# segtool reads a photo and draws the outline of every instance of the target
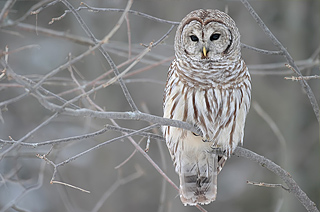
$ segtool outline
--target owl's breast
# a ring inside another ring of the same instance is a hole
[[[177,71],[178,66],[174,63],[170,72],[166,87],[164,106],[164,117],[184,121],[194,125],[202,131],[202,140],[206,140],[212,143],[213,146],[219,147],[230,152],[236,147],[239,142],[242,144],[245,119],[250,105],[250,94],[251,90],[250,81],[250,77],[247,77],[242,80],[235,79],[237,80],[232,84],[221,84],[213,83],[209,86],[198,86],[195,83],[191,85],[187,82],[192,79],[182,79],[179,71]]]

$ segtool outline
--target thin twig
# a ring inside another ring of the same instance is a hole
[[[30,94],[27,92],[24,93],[19,95],[13,98],[7,100],[0,103],[0,107],[8,105],[21,100],[22,99],[28,96]]]
[[[48,35],[46,36],[61,38],[69,40],[75,43],[82,44],[80,45],[92,46],[96,44],[90,39],[85,37],[71,34],[67,32],[54,30],[45,28],[40,26],[35,27],[34,25],[23,23],[18,23],[15,27],[21,30],[33,32],[37,31],[39,34]]]
[[[282,55],[285,54],[281,51],[272,51],[261,49],[251,46],[250,46],[246,44],[241,43],[241,47],[243,48],[252,50],[263,54],[272,55]]]
[[[88,55],[94,51],[95,49],[100,48],[100,47],[102,44],[102,42],[98,42],[94,47],[88,49],[88,50],[74,58],[68,62],[64,64],[53,70],[47,74],[33,86],[33,90],[37,89],[38,87],[42,85],[44,81],[48,79],[50,77],[67,68],[71,65],[80,60],[84,57]]]
[[[47,119],[40,124],[36,127],[30,131],[17,141],[7,149],[0,154],[0,160],[10,151],[14,148],[18,146],[19,144],[27,139],[31,136],[37,131],[41,128],[48,124],[49,123],[55,118],[57,117],[58,113],[59,112],[56,112]]]
[[[158,126],[158,124],[154,124],[154,125],[149,126],[131,133],[125,134],[125,135],[114,138],[102,143],[95,146],[80,153],[61,162],[57,164],[47,158],[48,153],[44,155],[37,154],[36,156],[41,159],[42,159],[53,166],[54,169],[51,181],[49,182],[53,182],[55,178],[57,171],[58,167],[63,166],[68,163],[82,156],[87,153],[95,150],[105,145],[115,141],[121,139],[132,136],[142,131],[150,130],[151,129]],[[76,186],[67,185],[74,188]],[[133,140],[131,141],[135,143]],[[79,189],[77,186],[76,188]],[[59,183],[62,184],[64,183]]]
[[[320,76],[319,75],[315,75],[313,76],[309,76],[297,77],[293,76],[289,77],[285,77],[283,78],[287,80],[298,81],[304,79],[304,80],[319,79],[320,79]]]
[[[285,63],[269,63],[269,64],[249,65],[248,64],[249,71],[250,69],[250,74],[257,75],[287,75],[292,73],[292,70],[288,70]],[[296,61],[296,65],[302,70],[300,71],[306,70],[313,67],[318,67],[320,64],[319,60],[312,60],[310,56],[310,58],[305,60]]]
[[[103,86],[102,84],[106,82],[99,82],[99,80],[101,80],[106,77],[113,72],[113,69],[112,69],[108,71],[99,76],[95,79],[82,85],[81,88],[79,87],[71,89],[67,91],[62,92],[56,95],[62,96],[63,95],[69,94],[82,89],[85,89],[90,86],[94,86],[99,85],[99,86],[92,89],[91,91],[85,92],[86,97],[87,96],[94,92],[95,92],[100,89],[104,87]],[[117,68],[120,68],[126,65],[131,62],[135,61],[139,55],[136,56],[118,65]],[[81,95],[69,101],[72,102],[77,101],[78,99],[83,97],[84,94]]]
[[[0,106],[6,105],[7,104],[12,103],[21,99],[31,93],[31,91],[35,91],[35,94],[40,94],[39,90],[40,91],[44,92],[47,96],[48,94],[50,95],[63,103],[67,104],[73,108],[78,109],[80,108],[71,102],[68,102],[64,99],[39,85],[38,86],[35,82],[28,78],[17,74],[14,72],[13,71],[9,65],[1,59],[1,64],[7,68],[4,69],[8,70],[7,72],[7,76],[10,78],[12,78],[25,87],[27,91],[23,94],[17,97],[7,101],[1,103]],[[41,97],[43,97],[42,94]]]
[[[50,184],[59,184],[69,187],[79,190],[86,193],[90,193],[90,191],[86,190],[76,186],[66,183],[58,181],[54,181],[56,180],[52,181],[51,180]]]
[[[174,29],[175,25],[172,25],[168,31],[157,41],[153,43],[152,47],[154,47],[158,45],[160,43],[165,39],[166,39],[172,30]]]
[[[284,79],[295,81],[305,80],[316,79],[320,79],[320,76],[316,75],[312,76],[302,76],[294,77],[296,76],[288,77],[284,77]],[[293,67],[291,65],[287,64],[286,63],[286,67],[287,67],[293,71],[294,71]]]
[[[133,3],[133,0],[128,0],[128,2],[125,9],[123,14],[122,14],[120,18],[116,24],[108,34],[103,38],[103,42],[106,43],[108,43],[110,38],[111,38],[120,27],[123,22],[124,21],[127,14]]]
[[[127,31],[128,43],[128,59],[132,58],[131,57],[131,32],[130,21],[128,17],[128,14],[126,14],[125,18],[127,27]]]
[[[90,133],[89,133],[82,135],[69,137],[65,138],[57,139],[35,143],[20,142],[19,145],[23,146],[32,147],[36,147],[48,145],[52,145],[59,144],[72,141],[79,140],[79,141],[82,140],[97,136],[105,133],[109,130],[108,127],[108,125],[105,126],[105,127],[97,131]],[[12,140],[8,141],[0,139],[0,143],[5,144],[14,144],[18,142]]]
[[[144,13],[132,10],[128,10],[128,13],[143,17],[148,19],[162,23],[165,23],[173,25],[179,25],[180,22],[169,21],[164,19],[158,18]],[[106,12],[110,11],[117,12],[125,12],[125,9],[109,8],[100,8],[92,7],[83,2],[80,4],[86,6],[84,7],[79,7],[75,10],[78,11],[79,11],[83,9],[90,9],[87,11],[92,12]],[[64,17],[66,13],[70,13],[71,12],[70,10],[66,10],[63,15]]]
[[[120,168],[125,164],[134,156],[137,151],[137,149],[133,149],[135,150],[122,162],[118,165],[113,168],[118,169]],[[139,146],[140,144],[144,138],[141,138],[139,142],[138,143]]]
[[[34,10],[30,12],[31,15],[35,15],[39,14],[42,10],[50,6],[52,6],[59,2],[59,0],[44,0],[43,2],[42,0],[42,5],[39,6],[38,4],[36,8],[39,8],[36,10],[32,9]]]
[[[134,67],[132,66],[135,66],[142,58],[143,57],[151,50],[152,44],[151,42],[148,48],[147,48],[142,52],[141,53],[125,70],[118,75],[111,79],[106,83],[102,86],[105,87],[106,87],[112,84],[121,78],[123,78],[124,75]]]
[[[0,12],[0,24],[2,24],[4,20],[8,15],[10,10],[13,6],[15,4],[16,0],[7,0],[2,9]]]
[[[40,11],[41,10],[49,6],[51,6],[58,2],[60,0],[51,1],[53,0],[42,0],[35,4],[23,15],[19,18],[13,21],[12,20],[8,20],[7,23],[4,24],[0,26],[2,29],[2,27],[6,27],[13,26],[19,24],[23,21],[28,17],[31,15],[37,15]],[[44,5],[46,6],[43,6]],[[34,11],[35,10],[37,11]]]
[[[141,168],[138,167],[136,172],[124,178],[117,179],[117,181],[104,193],[100,199],[96,204],[95,207],[90,211],[93,212],[97,212],[101,208],[103,204],[116,189],[122,185],[126,184],[136,179],[137,179],[142,176],[143,172],[142,172]]]
[[[56,167],[62,166],[84,155],[85,154],[100,148],[105,145],[121,139],[138,134],[140,132],[149,130],[153,128],[158,127],[158,124],[154,124],[150,126],[149,126],[133,132],[131,133],[126,134],[109,140],[99,144],[78,154],[72,157],[71,157],[64,161],[59,163],[60,164],[56,164]]]
[[[286,154],[287,146],[286,142],[287,143],[284,137],[279,128],[275,122],[262,108],[256,101],[253,101],[252,105],[256,112],[264,119],[271,129],[276,136],[279,142],[283,148],[282,154],[285,158]],[[285,165],[284,163],[283,165]],[[285,163],[285,160],[284,161]]]
[[[8,55],[19,52],[23,50],[34,48],[40,49],[40,45],[28,45],[18,48],[14,49],[14,50],[2,52],[0,50],[0,58],[4,55]]]
[[[267,187],[272,188],[279,187],[283,189],[288,192],[290,192],[290,190],[281,184],[272,184],[261,182],[257,183],[259,182],[255,182],[247,181],[248,186],[249,185],[253,185],[263,187]]]

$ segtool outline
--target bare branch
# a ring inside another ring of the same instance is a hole
[[[278,139],[278,140],[283,148],[283,154],[286,155],[286,145],[287,147],[286,141],[278,126],[277,125],[272,119],[261,107],[256,101],[253,101],[252,105],[253,107],[260,116],[265,120],[272,130],[274,134],[275,134]]]
[[[172,25],[168,31],[157,41],[153,43],[152,47],[154,47],[158,45],[160,43],[165,39],[166,39],[169,34],[173,29],[175,26],[176,25]]]
[[[74,15],[80,24],[80,25],[86,33],[92,40],[96,44],[100,43],[98,41],[85,23],[81,17],[71,4],[66,0],[62,0],[62,1],[65,5]],[[130,106],[133,111],[139,111],[130,94],[128,89],[123,81],[122,77],[119,77],[118,79],[121,87],[126,98]],[[120,75],[120,74],[115,64],[107,52],[103,48],[99,46],[99,49],[102,54],[108,62],[112,69],[113,69],[116,76]],[[129,0],[126,8],[127,12],[133,0]],[[125,12],[121,17],[118,23],[123,21],[123,20],[125,16]],[[107,35],[103,40],[107,41],[109,39]]]
[[[83,155],[96,149],[100,148],[105,145],[115,141],[118,140],[132,136],[138,134],[139,132],[146,131],[159,126],[158,124],[154,124],[154,125],[149,126],[133,132],[131,133],[126,134],[109,140],[99,144],[93,147],[70,158],[56,165],[56,167],[62,166],[78,158],[79,157],[83,156]]]
[[[91,211],[92,212],[97,212],[101,208],[103,204],[116,189],[122,185],[126,184],[142,176],[143,173],[140,167],[136,167],[137,171],[135,173],[131,174],[128,176],[124,178],[119,178],[102,196],[95,206]]]
[[[4,5],[0,13],[0,21],[1,25],[2,23],[9,13],[9,11],[13,6],[15,4],[16,0],[8,0]]]
[[[302,191],[298,184],[295,182],[290,174],[272,161],[249,150],[241,147],[237,147],[235,151],[232,153],[236,156],[243,157],[258,163],[263,167],[264,167],[276,174],[278,176],[285,182],[289,189],[289,192],[294,194],[295,196],[309,212],[319,212],[314,202],[309,199],[309,198],[304,191]]]
[[[19,18],[15,20],[14,21],[10,20],[6,23],[0,26],[0,28],[4,27],[13,26],[17,24],[21,24],[19,23],[25,20],[25,19],[31,15],[35,14],[39,14],[38,13],[33,11],[36,10],[39,8],[41,8],[41,10],[49,6],[53,5],[59,1],[57,0],[54,1],[50,0],[42,0],[32,6],[24,15]],[[7,3],[11,2],[15,3],[17,1],[15,0],[13,1],[11,0]],[[39,10],[40,12],[40,9]]]
[[[246,44],[241,43],[241,47],[244,48],[252,50],[263,54],[272,55],[282,55],[285,54],[281,51],[272,51],[261,49],[254,47],[250,46]]]
[[[86,193],[90,193],[90,191],[86,190],[76,186],[66,183],[58,181],[54,181],[56,180],[52,181],[49,183],[54,184],[59,184],[69,187],[79,190]]]
[[[37,32],[40,34],[46,35],[48,36],[61,38],[70,40],[70,41],[83,45],[94,46],[95,44],[91,39],[84,37],[83,37],[76,35],[71,34],[67,32],[62,31],[58,31],[38,26],[37,27],[33,25],[24,23],[17,23],[16,26],[18,29],[31,32]]]
[[[264,32],[270,39],[274,45],[280,49],[283,52],[284,56],[288,62],[292,69],[301,79],[299,81],[302,87],[305,91],[306,92],[312,106],[318,122],[320,122],[320,115],[319,106],[313,92],[307,82],[304,80],[302,75],[299,69],[295,63],[293,59],[287,50],[273,34],[264,23],[262,20],[254,10],[247,0],[240,0]]]
[[[24,136],[17,141],[11,146],[0,154],[0,160],[10,151],[14,148],[18,146],[20,143],[24,141],[31,136],[37,131],[41,128],[46,125],[50,122],[56,117],[57,117],[58,113],[59,112],[56,112],[47,119],[40,124],[29,132]]]
[[[128,10],[128,13],[143,17],[148,19],[162,23],[165,23],[173,25],[179,25],[180,22],[169,21],[164,19],[158,18],[144,13],[132,10]],[[85,7],[80,7],[75,10],[78,11],[79,11],[83,9],[88,9],[89,12],[105,12],[109,11],[120,12],[125,12],[125,9],[111,8],[100,8],[92,7],[83,2],[82,1],[81,5],[85,5]],[[71,10],[66,10],[63,16],[66,14],[71,12]]]
[[[118,78],[123,78],[126,73],[132,69],[132,67],[136,65],[142,58],[143,57],[151,50],[151,48],[153,45],[151,42],[148,48],[147,48],[142,52],[141,53],[129,66],[128,68],[127,68],[122,72],[118,75],[111,79],[106,83],[102,86],[105,87],[106,87],[118,80],[120,79]]]
[[[134,156],[137,151],[137,149],[133,149],[135,150],[122,162],[118,165],[113,168],[118,169],[120,168],[125,164]],[[144,140],[142,137],[138,143],[139,146],[143,139]]]
[[[297,77],[293,76],[289,77],[285,77],[283,78],[287,80],[298,81],[304,79],[304,80],[319,79],[320,79],[320,76],[319,75],[315,75],[313,76],[309,76]]]
[[[8,141],[0,139],[0,143],[5,144],[16,144],[16,143],[22,146],[33,147],[35,147],[33,148],[41,146],[50,145],[59,144],[72,141],[88,139],[89,138],[97,136],[105,133],[109,130],[110,130],[108,125],[106,125],[105,128],[103,128],[99,130],[92,133],[88,133],[83,135],[70,137],[59,139],[52,140],[35,143],[31,143],[23,142],[17,143],[17,141],[12,141],[14,140]],[[109,126],[113,129],[115,129],[115,127],[111,126]],[[118,129],[119,132],[122,129]]]
[[[0,103],[0,107],[16,102],[20,101],[22,99],[27,96],[28,96],[29,93],[27,92],[24,93],[19,95],[13,98],[7,100]]]
[[[110,38],[112,37],[119,28],[123,22],[127,14],[129,9],[131,8],[133,1],[134,0],[128,0],[128,2],[124,11],[124,12],[116,24],[110,32],[103,38],[103,42],[106,43],[108,43]]]
[[[320,76],[316,75],[312,76],[305,76],[293,77],[295,76],[290,77],[286,77],[283,79],[291,79],[293,81],[305,80],[316,79],[320,79]],[[285,65],[292,70],[293,70],[293,67],[291,65],[287,64]]]
[[[160,123],[158,124],[182,128],[194,132],[197,134],[202,133],[197,128],[190,124],[185,122],[169,119],[149,114],[138,112],[140,113],[132,112],[104,112],[94,111],[86,109],[81,109],[75,110],[67,108],[65,108],[65,110],[61,113],[73,116],[78,116],[95,118],[110,119],[117,119],[138,120],[142,120],[147,121],[153,123]]]
[[[288,192],[290,191],[290,190],[281,184],[272,184],[260,182],[258,183],[259,182],[255,182],[247,181],[247,184],[252,185],[263,187],[268,187],[272,188],[279,187],[283,189]]]

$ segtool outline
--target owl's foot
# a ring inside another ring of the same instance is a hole
[[[193,132],[191,133],[195,136],[200,136],[200,135]]]
[[[210,142],[210,140],[204,139],[201,140],[204,142]],[[191,133],[195,136],[200,136],[200,135],[193,132]]]

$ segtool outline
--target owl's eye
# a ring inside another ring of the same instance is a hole
[[[190,36],[190,37],[193,42],[198,42],[199,40],[197,36],[193,35]]]
[[[212,41],[215,40],[218,40],[220,36],[221,35],[217,33],[213,33],[210,37],[211,42]]]

